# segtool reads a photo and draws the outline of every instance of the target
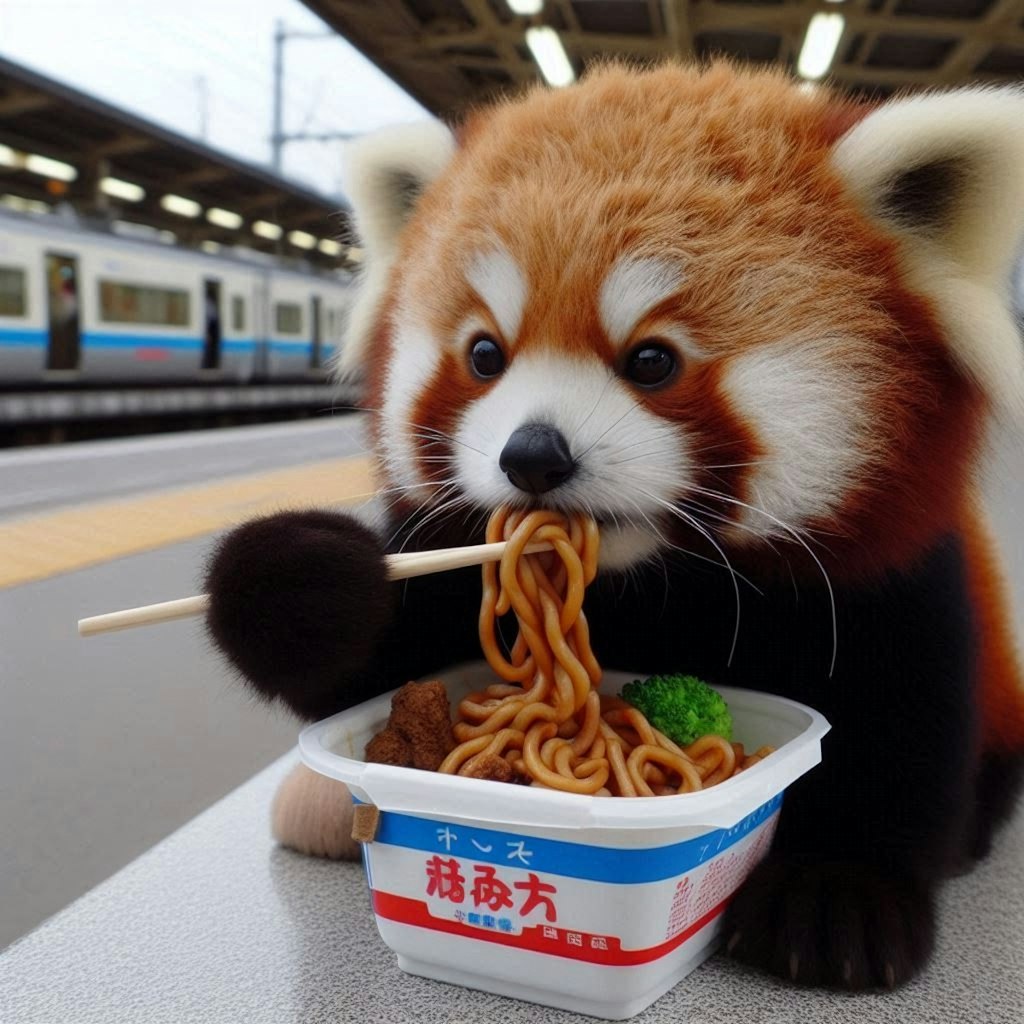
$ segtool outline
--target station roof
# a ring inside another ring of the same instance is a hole
[[[1024,76],[1024,11],[1020,0],[787,0],[546,0],[539,15],[515,16],[506,0],[376,0],[372,3],[354,3],[349,0],[303,0],[305,5],[356,46],[420,102],[438,115],[456,114],[469,105],[537,79],[536,66],[524,43],[524,31],[533,24],[555,27],[578,76],[592,59],[611,54],[645,62],[671,56],[707,58],[717,54],[794,68],[812,15],[819,13],[842,14],[846,24],[828,81],[856,93],[883,96],[897,90],[974,82],[1012,82]]]
[[[83,211],[172,231],[184,243],[216,242],[223,245],[242,244],[256,250],[309,261],[323,267],[343,267],[351,240],[348,216],[337,201],[147,121],[9,61],[0,58],[0,192],[51,204],[64,198]],[[98,190],[98,183],[105,176],[140,186],[146,193],[140,201],[119,200]],[[168,194],[198,203],[203,212],[190,218],[169,211],[160,203]],[[212,208],[240,215],[242,224],[237,228],[210,222],[207,212]],[[53,159],[74,169],[73,181],[61,181],[61,168],[52,169],[29,156]],[[254,233],[251,226],[259,221],[282,228],[282,237],[277,240]],[[340,255],[332,244],[336,239],[344,243]],[[299,246],[288,236],[301,231],[299,238]]]

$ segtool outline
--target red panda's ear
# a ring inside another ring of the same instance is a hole
[[[832,161],[869,217],[881,221],[901,238],[905,269],[911,285],[929,297],[939,314],[958,362],[1000,409],[1024,410],[1024,347],[1012,319],[1010,293],[1013,266],[1024,233],[1024,90],[970,88],[895,100],[882,105],[847,132],[835,147]]]
[[[347,190],[353,206],[352,213],[363,248],[363,266],[356,297],[349,314],[345,341],[335,368],[336,377],[352,381],[360,377],[364,353],[398,248],[399,237],[422,191],[445,170],[455,150],[455,141],[451,131],[438,121],[426,121],[383,130],[363,137],[346,147],[345,174]]]

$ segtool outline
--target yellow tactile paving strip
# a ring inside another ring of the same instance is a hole
[[[362,456],[321,461],[300,466],[178,489],[148,493],[119,500],[81,505],[0,524],[0,589],[35,581],[224,529],[256,515],[292,508],[360,503],[373,496],[374,486],[369,458]]]

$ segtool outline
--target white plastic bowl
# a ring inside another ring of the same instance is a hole
[[[596,798],[363,762],[364,745],[387,721],[391,692],[304,729],[299,742],[302,759],[314,770],[347,783],[357,800],[374,804],[382,811],[376,840],[364,846],[364,862],[380,935],[410,973],[603,1018],[626,1019],[643,1010],[713,953],[722,913],[731,895],[771,846],[785,787],[820,762],[820,742],[830,726],[820,714],[799,703],[751,691],[719,687],[734,717],[734,738],[751,750],[770,744],[777,752],[736,777],[700,793],[654,798]],[[464,694],[495,681],[489,666],[476,662],[438,675],[455,705]],[[601,689],[612,694],[637,675],[606,671]]]

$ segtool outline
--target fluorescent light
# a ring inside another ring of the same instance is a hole
[[[204,240],[200,245],[200,249],[204,252],[211,254],[216,254],[221,250],[221,246],[218,242],[211,240]]]
[[[66,163],[36,154],[28,154],[24,160],[24,169],[41,176],[67,182],[75,180],[79,174],[73,166]]]
[[[243,220],[242,216],[235,212],[219,208],[211,208],[207,210],[206,217],[209,222],[222,227],[233,230],[241,227]]]
[[[540,13],[543,7],[543,0],[506,0],[508,6],[512,12],[518,15],[534,15]]]
[[[319,251],[329,256],[339,256],[342,252],[342,248],[341,244],[334,240],[330,239],[321,239],[318,244]]]
[[[559,87],[568,85],[575,80],[575,74],[558,34],[554,29],[544,26],[527,28],[525,35],[527,45],[547,82],[552,86]]]
[[[131,202],[138,202],[145,198],[146,192],[142,187],[136,184],[113,177],[105,177],[100,180],[99,189],[107,195]]]
[[[830,69],[845,26],[845,19],[843,15],[818,13],[811,18],[797,64],[797,71],[803,77],[809,79],[818,79],[825,75]]]
[[[281,238],[283,231],[279,225],[261,220],[252,223],[252,229],[253,233],[261,237],[271,240],[277,240]]]
[[[161,207],[167,211],[183,217],[192,218],[198,217],[202,209],[199,203],[187,198],[173,194],[165,194],[160,201]]]
[[[0,145],[0,165],[26,170],[41,176],[67,182],[73,181],[79,176],[76,168],[69,164],[37,154],[28,154],[14,149],[5,145]]]
[[[317,239],[312,235],[306,232],[298,230],[294,230],[288,233],[288,241],[297,247],[309,250],[314,248],[317,243]]]

